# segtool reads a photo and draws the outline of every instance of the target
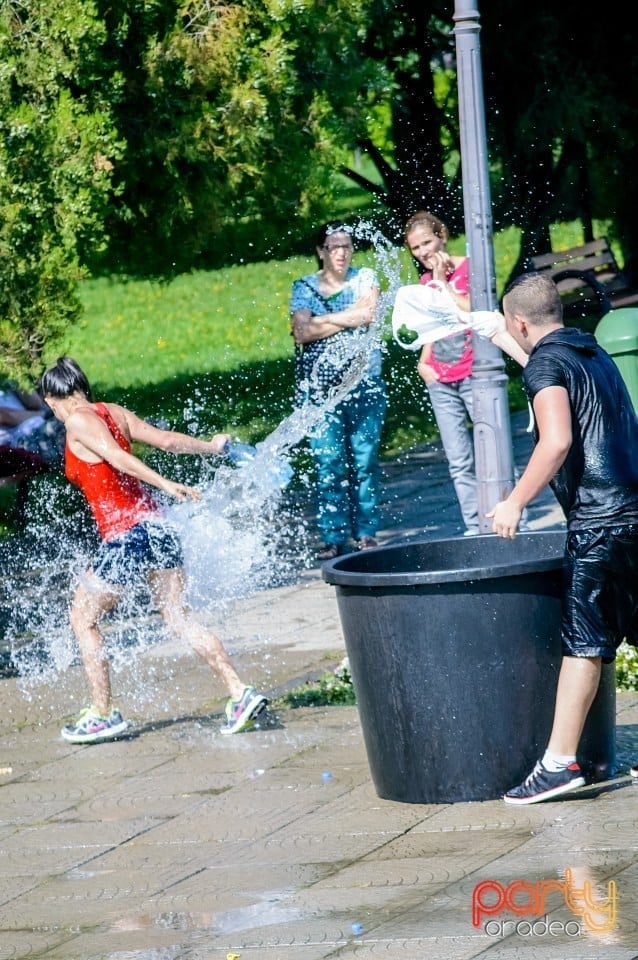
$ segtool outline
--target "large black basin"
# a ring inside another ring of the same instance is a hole
[[[411,803],[435,803],[494,799],[522,780],[545,750],[551,727],[561,653],[559,633],[562,555],[566,533],[560,530],[520,534],[513,542],[490,536],[398,544],[340,557],[322,566],[323,580],[334,585],[372,777],[379,797]],[[603,667],[600,689],[589,714],[578,758],[592,781],[612,775],[615,762],[615,669],[613,664]]]

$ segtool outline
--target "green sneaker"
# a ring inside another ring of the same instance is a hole
[[[225,708],[225,722],[219,731],[224,735],[236,733],[250,728],[254,723],[257,717],[265,708],[268,702],[267,698],[256,691],[254,687],[248,686],[243,689],[242,697],[238,700],[229,699]]]
[[[80,714],[76,721],[62,728],[61,735],[67,741],[74,744],[102,742],[116,738],[128,728],[128,722],[124,720],[118,710],[113,709],[108,717],[103,717],[92,707],[87,707]]]

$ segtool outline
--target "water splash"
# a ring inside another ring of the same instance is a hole
[[[256,457],[239,469],[223,461],[202,461],[198,486],[203,497],[197,502],[165,504],[165,513],[179,529],[184,549],[188,600],[194,610],[224,637],[224,622],[230,605],[251,593],[298,580],[299,574],[308,564],[307,546],[313,534],[278,480],[281,460],[290,460],[297,445],[320,430],[326,415],[355,389],[367,367],[372,351],[385,349],[388,320],[400,279],[399,251],[372,225],[362,222],[353,228],[354,236],[372,243],[376,274],[383,279],[375,323],[352,340],[350,356],[346,358],[346,374],[321,403],[306,402],[294,410],[257,447]],[[62,696],[73,665],[80,661],[69,623],[68,605],[78,582],[89,566],[98,543],[88,511],[79,494],[76,513],[68,517],[69,486],[62,478],[42,483],[37,522],[30,522],[26,535],[10,545],[11,556],[0,562],[5,574],[0,601],[0,635],[25,698],[32,698],[43,684],[53,684]],[[116,686],[126,683],[126,697],[134,697],[139,705],[151,700],[154,668],[141,654],[164,637],[163,627],[147,587],[142,586],[126,591],[117,607],[101,624]],[[197,432],[200,405],[191,399],[185,412],[190,428]]]
[[[190,501],[172,505],[167,511],[168,517],[179,529],[184,551],[188,600],[193,608],[223,615],[229,603],[258,590],[284,584],[295,578],[298,559],[291,555],[285,544],[300,533],[299,524],[282,503],[284,490],[278,476],[278,466],[282,458],[275,453],[275,449],[259,444],[255,459],[238,468],[220,463],[211,479],[199,485],[202,498],[199,502]]]

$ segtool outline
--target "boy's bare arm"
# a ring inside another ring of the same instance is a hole
[[[514,339],[506,330],[499,330],[494,336],[490,338],[493,343],[518,363],[521,367],[525,367],[528,361],[528,356],[525,352]]]
[[[514,538],[524,509],[551,481],[565,461],[572,442],[571,410],[566,389],[559,386],[552,386],[539,391],[534,400],[533,408],[539,435],[539,440],[519,481],[506,499],[498,503],[486,516],[493,519],[494,532],[505,538]]]

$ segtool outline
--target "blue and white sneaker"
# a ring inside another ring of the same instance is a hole
[[[108,717],[103,717],[92,707],[87,707],[81,712],[76,721],[62,728],[61,735],[68,742],[77,744],[101,742],[115,739],[128,728],[128,722],[124,720],[118,710],[113,709]]]
[[[265,708],[268,702],[267,698],[256,691],[254,687],[248,686],[243,689],[242,697],[238,700],[229,699],[225,708],[225,722],[220,729],[221,733],[225,735],[239,732],[251,728],[257,717]]]

